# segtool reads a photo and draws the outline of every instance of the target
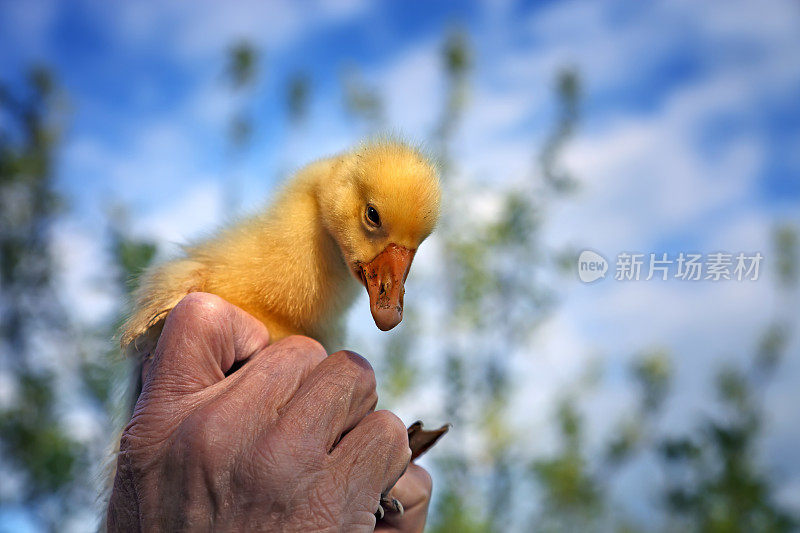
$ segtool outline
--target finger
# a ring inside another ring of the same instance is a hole
[[[401,420],[391,412],[381,409],[368,415],[343,437],[331,453],[335,467],[347,473],[347,477],[354,483],[364,484],[360,488],[361,492],[374,493],[376,508],[380,494],[393,486],[403,473],[410,461],[411,453],[408,443],[407,431]]]
[[[310,338],[302,336],[291,336],[275,343],[254,356],[239,370],[225,379],[230,382],[226,391],[219,399],[230,404],[241,404],[244,408],[237,411],[241,417],[249,419],[249,426],[258,431],[277,418],[277,411],[288,403],[314,369],[327,357],[327,353],[320,343]]]
[[[269,333],[262,323],[241,309],[214,295],[203,293],[191,293],[182,299],[168,316],[156,349],[155,356],[144,386],[144,390],[159,391],[174,396],[197,392],[222,380],[235,362],[245,360],[265,349],[269,343]]]
[[[424,531],[432,490],[432,481],[430,475],[424,468],[412,463],[391,491],[391,496],[399,500],[404,510],[403,514],[387,512],[382,520],[378,521],[375,531],[387,533],[415,533]]]
[[[353,427],[373,409],[377,402],[375,377],[371,365],[360,355],[347,351],[340,351],[329,356],[314,369],[294,396],[283,409],[280,423],[286,426],[287,430],[294,433],[300,430],[327,452],[341,435]]]

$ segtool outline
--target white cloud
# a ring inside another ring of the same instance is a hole
[[[211,158],[200,150],[194,143],[197,139],[191,125],[179,120],[171,120],[164,117],[151,121],[143,121],[130,130],[123,143],[112,144],[105,139],[88,135],[77,138],[67,144],[64,153],[65,162],[70,178],[78,181],[67,185],[74,186],[80,194],[94,194],[94,201],[104,202],[104,195],[113,193],[114,198],[129,204],[149,206],[170,201],[193,183],[208,180],[208,172],[201,167]]]
[[[558,237],[578,240],[581,244],[620,251],[626,247],[640,247],[670,232],[687,231],[688,227],[701,234],[708,218],[718,210],[747,203],[755,191],[765,164],[766,141],[756,129],[732,138],[720,153],[710,153],[700,145],[702,133],[718,116],[733,116],[746,121],[748,111],[757,108],[769,84],[746,82],[735,69],[721,71],[699,82],[686,85],[670,93],[656,110],[644,115],[632,115],[607,122],[577,139],[566,151],[567,166],[579,176],[583,189],[579,203],[564,210],[550,225],[558,230]]]
[[[233,94],[229,87],[222,83],[215,77],[201,84],[185,101],[179,115],[189,121],[196,122],[205,129],[220,132],[220,139],[222,142],[222,134],[226,129],[230,120],[240,108],[239,95]]]
[[[175,250],[179,244],[184,244],[205,234],[224,222],[223,209],[225,198],[224,193],[217,182],[207,180],[196,182],[179,197],[166,204],[160,203],[150,208],[145,208],[132,224],[132,231],[134,235],[150,238],[155,240],[161,244]]]
[[[378,92],[385,98],[387,114],[393,127],[407,135],[418,138],[426,138],[440,118],[438,113],[443,95],[443,80],[441,73],[439,49],[436,42],[429,41],[414,46],[395,57],[385,66],[372,75],[377,82]]]
[[[533,111],[537,101],[534,96],[525,91],[494,89],[479,85],[477,89],[470,96],[470,104],[466,110],[463,123],[461,127],[467,136],[485,140],[508,133],[510,129],[520,124]]]
[[[76,324],[98,326],[109,320],[116,311],[120,295],[109,291],[109,287],[114,287],[116,273],[104,245],[103,228],[88,228],[74,221],[67,221],[53,228],[52,256],[57,266],[55,282],[59,289],[59,295],[69,315],[69,320]]]
[[[363,14],[369,7],[369,3],[362,0],[347,0],[331,2],[308,2],[240,0],[236,2],[219,3],[210,1],[192,2],[191,6],[151,1],[130,3],[114,7],[121,10],[118,22],[125,38],[135,46],[143,46],[166,41],[168,45],[167,52],[172,52],[184,60],[199,60],[214,56],[241,39],[245,39],[273,54],[294,43],[304,36],[323,27],[339,24]]]

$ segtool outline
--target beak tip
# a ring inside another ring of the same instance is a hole
[[[392,329],[398,325],[402,320],[402,310],[386,309],[374,309],[372,314],[376,325],[381,331],[387,331]]]

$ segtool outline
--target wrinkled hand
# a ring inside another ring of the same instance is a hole
[[[372,531],[380,493],[399,481],[393,492],[407,510],[403,516],[388,516],[377,525],[380,531],[422,531],[430,496],[430,476],[421,468],[412,464],[404,475],[410,456],[406,430],[399,418],[387,411],[373,411],[377,398],[374,373],[367,360],[351,352],[339,352],[328,357],[319,343],[304,337],[292,337],[270,345],[267,329],[251,315],[215,296],[193,292],[170,313],[131,420],[122,436],[114,486],[108,510],[108,526],[111,531],[239,530],[301,531]],[[239,370],[226,377],[232,366],[247,362]]]

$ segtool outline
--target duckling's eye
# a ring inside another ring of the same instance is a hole
[[[366,209],[366,217],[371,226],[380,227],[381,224],[380,217],[376,209],[372,205],[368,205]]]

